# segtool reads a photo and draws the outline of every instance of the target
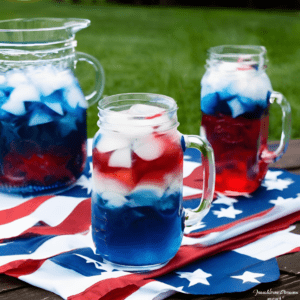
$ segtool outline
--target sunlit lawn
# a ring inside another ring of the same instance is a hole
[[[200,81],[205,71],[206,50],[210,47],[222,44],[253,44],[266,46],[269,60],[267,72],[272,82],[274,90],[281,91],[291,103],[293,116],[293,125],[292,138],[300,138],[300,86],[299,82],[300,74],[300,25],[299,12],[277,12],[224,9],[150,7],[141,7],[109,5],[97,6],[81,6],[66,4],[57,4],[46,0],[17,2],[0,0],[0,19],[6,19],[24,17],[67,17],[86,18],[91,20],[91,26],[79,32],[76,36],[78,43],[77,50],[88,53],[98,58],[104,68],[106,76],[105,95],[129,92],[143,92],[160,93],[174,97],[179,107],[178,113],[180,124],[179,130],[184,133],[195,134],[199,133],[200,113]],[[271,111],[270,126],[270,139],[280,139],[281,113],[277,108]],[[91,67],[82,63],[78,71],[81,84],[85,91],[93,85],[93,73]],[[97,108],[95,104],[88,111],[88,136],[92,137],[97,130]]]

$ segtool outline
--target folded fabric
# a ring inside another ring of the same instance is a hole
[[[91,211],[90,207],[92,159],[89,157],[84,173],[72,189],[56,195],[44,196],[33,198],[21,198],[0,194],[0,272],[16,277],[31,284],[53,292],[65,299],[152,299],[163,299],[176,292],[195,294],[212,294],[245,291],[262,282],[269,282],[278,279],[279,271],[275,257],[299,249],[300,239],[298,235],[290,231],[294,228],[289,226],[300,219],[300,194],[296,191],[300,181],[299,176],[280,170],[270,170],[260,188],[250,196],[233,198],[217,195],[209,212],[201,222],[185,229],[185,237],[177,254],[164,268],[148,273],[132,273],[117,270],[103,262],[102,258],[95,254],[90,229]],[[184,172],[184,207],[197,207],[201,193],[201,178],[194,177],[202,171],[198,160],[200,154],[189,148],[185,153]]]

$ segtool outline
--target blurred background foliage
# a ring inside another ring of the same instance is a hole
[[[179,106],[178,114],[181,132],[189,134],[198,134],[201,117],[200,108],[200,81],[204,73],[208,48],[223,44],[244,44],[263,45],[267,48],[269,61],[267,71],[274,89],[283,93],[291,104],[293,119],[292,138],[300,138],[300,103],[299,99],[300,91],[299,79],[300,75],[300,25],[298,1],[287,1],[278,4],[262,1],[250,0],[242,2],[242,6],[236,7],[229,2],[224,8],[219,1],[209,1],[196,5],[183,0],[50,0],[0,0],[0,19],[39,17],[70,17],[91,19],[90,27],[77,33],[75,38],[78,42],[77,51],[85,52],[96,57],[104,67],[106,78],[104,95],[132,92],[144,92],[165,94],[174,98]],[[85,93],[92,89],[94,82],[93,68],[86,63],[78,63],[76,74]],[[281,110],[276,106],[270,110],[270,140],[280,139],[281,130]],[[97,105],[88,108],[88,136],[92,137],[97,130]]]

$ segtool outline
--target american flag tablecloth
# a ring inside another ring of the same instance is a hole
[[[299,250],[300,244],[300,237],[292,232],[294,222],[300,220],[300,193],[299,189],[300,177],[282,170],[270,170],[260,188],[254,193],[246,197],[229,198],[218,194],[209,212],[204,219],[193,227],[186,228],[185,235],[179,252],[164,268],[148,273],[133,273],[120,271],[104,263],[101,258],[95,254],[90,232],[90,197],[92,188],[91,177],[92,162],[91,157],[91,140],[89,140],[89,156],[85,171],[75,186],[70,190],[54,195],[23,199],[9,195],[0,194],[0,272],[16,277],[35,286],[51,291],[66,299],[123,299],[130,300],[141,299],[146,300],[163,299],[176,292],[205,295],[245,291],[261,283],[274,281],[279,278],[279,270],[275,257],[290,252]],[[201,182],[197,176],[201,171],[201,166],[197,161],[199,154],[195,149],[188,149],[185,154],[184,171],[184,207],[197,207],[201,190]]]

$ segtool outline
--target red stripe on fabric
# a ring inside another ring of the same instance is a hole
[[[58,225],[54,227],[46,226],[33,227],[25,231],[23,234],[27,233],[31,233],[45,235],[57,235],[74,234],[84,232],[88,230],[91,224],[91,197],[79,203],[66,219]]]
[[[300,247],[297,247],[284,254],[282,254],[282,255],[295,253],[300,251]]]
[[[18,260],[10,262],[4,265],[0,266],[0,273],[4,273],[10,276],[17,277],[24,275],[30,274],[36,271],[47,259],[38,260],[24,259],[22,260]]]
[[[50,195],[46,196],[40,196],[29,200],[15,207],[0,211],[0,225],[6,224],[29,215],[37,209],[41,204],[45,202],[49,199],[54,197],[54,195],[48,196]]]
[[[272,209],[273,208],[271,208],[257,214],[232,222],[231,222],[227,224],[204,231],[187,234],[186,235],[186,236],[191,237],[200,237],[208,234],[214,232],[221,232],[229,229],[233,227],[237,226],[241,223],[246,222],[253,219],[262,217],[269,213]]]
[[[103,281],[98,282],[79,294],[74,295],[67,298],[69,300],[84,300],[88,299],[93,300],[91,299],[99,300],[97,299],[106,300],[123,300],[130,295],[135,292],[141,287],[146,284],[156,280],[152,279],[145,280],[138,274],[131,274],[116,278],[101,280]]]
[[[203,169],[202,165],[197,167],[192,171],[192,173],[186,177],[183,178],[183,185],[199,189],[203,189]]]
[[[269,223],[256,229],[250,231],[243,234],[214,245],[206,247],[204,246],[182,246],[179,250],[175,257],[171,260],[169,264],[163,268],[159,270],[153,272],[148,276],[155,277],[160,276],[164,274],[172,271],[178,268],[180,268],[201,258],[211,256],[221,252],[235,249],[243,246],[253,242],[263,237],[275,232],[286,229],[292,224],[300,220],[300,211],[292,214],[275,221]]]
[[[83,292],[79,294],[69,297],[68,300],[102,299],[111,299],[109,298],[103,298],[104,296],[108,297],[110,292],[115,289],[118,289],[118,293],[114,299],[115,300],[124,300],[128,295],[128,293],[132,288],[133,292],[147,283],[156,280],[154,278],[167,274],[200,259],[214,255],[223,251],[233,250],[248,244],[277,231],[286,229],[292,224],[300,220],[300,212],[298,212],[269,223],[256,229],[222,242],[218,244],[206,247],[202,246],[181,246],[175,257],[164,267],[158,270],[152,272],[146,273],[126,275],[118,278],[107,279],[99,282],[90,287]],[[127,289],[128,285],[131,287]]]
[[[18,262],[18,266],[16,268],[12,268],[5,272],[5,274],[10,276],[17,277],[17,278],[24,275],[28,275],[37,271],[46,260],[46,259],[42,260],[32,260],[16,261]]]
[[[193,170],[191,174],[183,178],[183,185],[189,187],[202,190],[203,188],[203,167],[204,166],[200,165]],[[192,199],[199,198],[202,196],[202,192],[201,194],[191,195],[192,196],[183,197],[184,200],[188,200]],[[215,192],[214,195],[214,199],[216,199],[218,195]]]

